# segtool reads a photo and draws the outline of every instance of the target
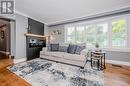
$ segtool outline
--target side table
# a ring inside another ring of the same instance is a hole
[[[94,59],[98,60],[98,67],[100,66],[100,70],[102,70],[106,68],[105,63],[105,61],[106,51],[99,50],[101,51],[92,50],[91,53],[91,67],[92,65],[92,60]],[[102,62],[99,63],[100,60]],[[99,64],[100,64],[101,65],[99,65]]]

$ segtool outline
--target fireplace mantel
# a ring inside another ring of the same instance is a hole
[[[25,33],[25,36],[30,37],[37,37],[42,38],[51,37],[49,36],[39,35],[27,33]]]

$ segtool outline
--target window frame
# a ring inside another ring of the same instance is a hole
[[[77,30],[78,27],[83,27],[85,31],[85,26],[79,25],[75,27],[75,43],[77,43],[76,39],[77,40],[78,39]]]
[[[128,21],[127,16],[125,17],[120,17],[117,19],[118,18],[112,19],[110,22],[111,26],[110,30],[111,28],[111,35],[110,33],[111,37],[111,41],[110,39],[111,45],[110,47],[113,48],[126,48],[128,45]],[[126,22],[125,28],[126,38],[126,44],[125,45],[127,46],[113,46],[112,43],[112,34],[113,36],[112,29],[112,23],[113,21],[117,21],[121,19],[124,19]]]
[[[128,36],[129,32],[128,34],[128,27],[130,27],[130,26],[128,26],[129,21],[130,23],[130,19],[127,18],[130,18],[130,14],[123,14],[121,15],[117,15],[109,17],[96,19],[94,20],[87,21],[70,24],[66,24],[65,27],[65,29],[70,26],[74,26],[75,27],[80,26],[84,26],[85,29],[86,27],[87,26],[97,24],[108,23],[108,32],[107,36],[108,42],[108,46],[106,47],[101,48],[103,49],[107,49],[109,51],[126,51],[124,52],[130,51],[130,46],[129,48],[130,44],[129,46],[128,43],[130,40],[128,38],[129,34]],[[120,19],[125,19],[126,20],[126,24],[125,29],[126,27],[126,33],[125,31],[126,35],[126,46],[122,47],[116,47],[112,46],[112,21],[115,21]],[[67,43],[67,41],[66,38],[67,40],[66,34],[65,32],[65,42]],[[88,46],[86,47],[90,47],[90,48],[92,47]]]
[[[65,37],[64,35],[65,39],[65,43],[67,43],[67,37],[68,33],[67,35],[68,29],[67,28],[69,27],[65,26]],[[74,41],[76,42],[76,30],[75,33],[75,37]],[[76,29],[75,26],[68,26],[70,27],[74,27],[74,31]]]

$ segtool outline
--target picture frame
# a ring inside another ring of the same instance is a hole
[[[4,39],[4,31],[1,31],[1,39]]]

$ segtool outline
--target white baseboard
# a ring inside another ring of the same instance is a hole
[[[0,53],[2,53],[8,55],[9,53],[10,52],[0,51]]]
[[[123,65],[130,66],[130,62],[121,61],[111,60],[106,60],[106,63],[114,64],[119,65]]]
[[[26,61],[28,59],[24,58],[20,58],[18,59],[14,59],[13,62],[14,64]]]

